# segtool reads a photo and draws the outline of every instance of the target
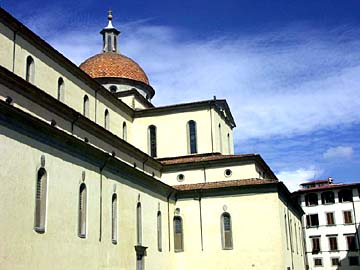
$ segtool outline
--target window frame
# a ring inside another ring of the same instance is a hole
[[[87,238],[87,234],[88,230],[87,226],[88,224],[87,220],[88,216],[88,196],[87,187],[85,183],[84,182],[80,184],[79,188],[79,192],[78,211],[78,234],[79,238]]]
[[[311,241],[311,245],[312,249],[311,253],[313,254],[317,254],[321,252],[321,237],[319,236],[312,236],[314,237],[310,237]]]
[[[105,109],[104,114],[104,128],[107,130],[111,129],[110,128],[110,117],[109,110],[107,109]]]
[[[314,267],[322,267],[323,266],[323,262],[322,258],[313,258],[314,262]],[[320,261],[320,264],[316,264],[317,259],[318,260]]]
[[[184,231],[183,220],[181,216],[177,215],[173,217],[173,222],[174,240],[174,251],[177,252],[183,252],[184,250]],[[180,222],[180,224],[181,232],[177,232],[177,230],[176,221]],[[179,239],[180,243],[177,244],[177,239]],[[180,234],[180,237],[177,237],[177,234]]]
[[[64,81],[62,77],[59,77],[58,79],[57,92],[58,90],[57,96],[58,100],[62,102],[64,102],[65,98],[65,85]]]
[[[335,216],[335,212],[326,212],[325,214],[326,218],[327,226],[336,226]],[[333,223],[329,223],[329,216],[331,213]]]
[[[308,214],[305,216],[306,220],[306,226],[307,228],[314,227],[319,227],[320,223],[319,222],[319,217],[318,213],[314,213],[316,214]],[[312,224],[312,221],[311,216],[317,216],[317,222],[318,224],[316,225]]]
[[[48,180],[48,176],[47,172],[45,168],[42,167],[37,170],[36,178],[35,191],[35,200],[34,223],[34,231],[40,234],[42,234],[46,232],[47,219],[47,206]]]
[[[83,114],[84,116],[89,118],[90,112],[90,103],[88,95],[84,95],[83,100]]]
[[[28,55],[26,59],[25,74],[25,80],[29,82],[30,83],[34,84],[35,78],[35,62],[32,56]]]
[[[162,218],[161,220],[162,216],[160,209],[157,213],[157,247],[159,252],[162,252]]]
[[[157,127],[154,125],[149,125],[148,128],[148,151],[150,156],[153,157],[157,157]]]
[[[233,248],[233,242],[232,223],[232,219],[230,213],[226,212],[225,212],[221,214],[221,237],[222,249],[225,250],[232,250]],[[229,226],[229,230],[226,230],[225,219],[225,217],[229,218],[229,225],[226,226]],[[230,244],[228,247],[226,241],[227,236],[226,232],[227,232],[229,236],[228,235],[229,239],[228,240]]]
[[[118,240],[118,205],[117,194],[115,193],[113,193],[111,203],[111,239],[113,244],[117,244]]]
[[[327,236],[328,238],[329,251],[332,252],[336,252],[340,249],[338,249],[338,245],[337,236],[335,235],[330,235],[332,236]],[[333,240],[334,242],[331,241]]]
[[[197,154],[198,152],[197,141],[197,125],[196,121],[192,120],[189,120],[187,123],[187,129],[188,147],[188,153],[191,154]]]
[[[353,221],[353,217],[352,210],[343,210],[343,219],[344,225],[349,225],[354,224]],[[347,222],[347,218],[350,217],[350,222]],[[349,216],[346,215],[349,214]]]
[[[141,246],[142,244],[142,207],[140,202],[138,202],[136,208],[136,236],[137,245]]]
[[[325,191],[321,193],[321,201],[323,205],[334,204],[335,202],[335,194],[334,192],[330,190],[331,191]],[[325,196],[329,194],[332,194],[332,196],[331,200],[326,200],[329,198]]]

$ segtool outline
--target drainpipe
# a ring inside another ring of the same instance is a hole
[[[99,166],[100,180],[100,192],[99,201],[100,205],[99,212],[99,242],[101,242],[102,238],[102,185],[103,181],[102,176],[103,169],[104,169],[110,159],[116,155],[114,154],[116,153],[112,152],[112,155],[109,155],[102,166],[100,168]]]
[[[207,182],[206,171],[206,167],[204,162],[203,164],[203,168],[204,182],[205,184]]]
[[[291,257],[292,269],[294,269],[294,265],[293,252],[293,246],[292,231],[292,227],[291,229],[292,224],[290,224],[289,213],[289,209],[288,202],[286,203],[287,209],[287,215],[289,231],[290,248]]]
[[[13,59],[12,68],[12,72],[15,73],[15,59],[16,43],[16,39],[17,33],[19,30],[20,29],[15,29],[13,33],[14,33],[13,36]]]
[[[75,123],[79,120],[80,116],[81,115],[77,113],[76,117],[71,123],[71,132],[72,136],[74,132],[74,127]]]
[[[167,203],[168,225],[168,243],[169,253],[171,250],[171,244],[170,227],[170,203],[169,203],[171,195],[172,195],[174,191],[170,191],[167,197]]]
[[[356,214],[355,209],[354,200],[352,200],[352,204],[354,216],[354,221],[356,240],[357,238],[357,243],[358,245],[356,246],[360,247],[359,230],[358,232],[357,223]]]
[[[145,163],[149,160],[149,156],[145,156],[145,159],[142,163],[142,169],[144,173],[145,171]]]
[[[198,195],[199,195],[198,199],[199,205],[199,209],[200,225],[200,229],[201,245],[201,250],[204,251],[203,240],[203,230],[202,213],[202,206],[201,199],[202,201],[201,192],[199,192]]]
[[[210,119],[210,124],[211,132],[210,130],[211,140],[211,151],[213,154],[214,150],[213,134],[213,122],[212,111],[211,100],[209,103]]]
[[[95,119],[95,123],[97,123],[97,94],[98,90],[96,88],[95,93],[95,117],[94,115]]]

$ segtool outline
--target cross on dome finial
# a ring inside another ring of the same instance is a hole
[[[111,21],[112,19],[112,11],[110,8],[108,11],[108,20]]]

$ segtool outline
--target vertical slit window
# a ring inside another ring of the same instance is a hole
[[[189,153],[192,154],[197,153],[197,137],[196,122],[192,120],[191,119],[188,123],[188,135],[189,149]]]
[[[83,115],[87,117],[89,117],[89,99],[87,95],[85,95],[83,99]]]
[[[287,217],[285,213],[284,218],[285,226],[286,240],[287,249],[289,250],[289,241],[288,237],[289,239],[288,234],[288,230],[287,221]]]
[[[31,82],[29,83],[34,83],[34,79],[35,71],[34,61],[32,57],[30,56],[28,56],[26,60],[26,76],[25,74],[26,81]]]
[[[112,46],[111,37],[109,34],[107,37],[107,51],[110,52],[112,51]]]
[[[117,243],[117,195],[115,194],[113,194],[112,199],[112,243],[115,244]]]
[[[127,141],[127,126],[125,120],[123,123],[122,139],[126,141]]]
[[[86,233],[87,213],[87,191],[86,186],[83,182],[80,186],[79,191],[79,196],[78,215],[78,235],[80,238],[84,238],[86,237]]]
[[[46,208],[47,186],[47,174],[45,169],[44,168],[40,168],[37,173],[36,189],[35,210],[35,219],[34,230],[39,233],[44,233],[45,231],[46,217]]]
[[[159,210],[157,213],[157,237],[158,251],[162,251],[162,226],[161,217],[161,213]]]
[[[151,157],[156,157],[157,155],[157,144],[156,131],[156,127],[154,125],[150,125],[148,129],[148,137],[149,143],[148,141],[149,147],[149,153]]]
[[[221,217],[221,222],[222,240],[222,248],[225,249],[231,249],[233,248],[232,237],[231,220],[231,217],[229,213],[223,213]]]
[[[62,102],[64,102],[64,82],[62,78],[59,78],[58,81],[58,100]]]
[[[183,241],[183,225],[182,218],[178,216],[175,216],[173,220],[174,226],[174,248],[175,252],[180,252],[184,250]]]
[[[137,240],[137,244],[140,245],[142,244],[142,217],[141,208],[141,204],[140,201],[137,205],[136,214],[136,220]]]
[[[109,116],[109,112],[106,108],[104,115],[104,128],[108,130],[109,130],[109,124],[110,126],[109,120],[110,122]]]

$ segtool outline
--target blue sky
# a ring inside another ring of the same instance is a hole
[[[260,153],[277,175],[294,191],[301,182],[312,179],[324,179],[331,176],[338,182],[360,181],[360,145],[358,137],[360,133],[360,19],[360,1],[309,0],[297,1],[208,1],[60,1],[6,1],[0,2],[2,6],[75,63],[79,64],[91,55],[100,52],[102,42],[98,31],[106,25],[106,11],[112,7],[114,18],[114,25],[122,31],[119,44],[120,51],[136,60],[147,73],[156,93],[153,103],[159,105],[210,99],[214,96],[227,99],[237,123],[234,133],[236,153]]]

